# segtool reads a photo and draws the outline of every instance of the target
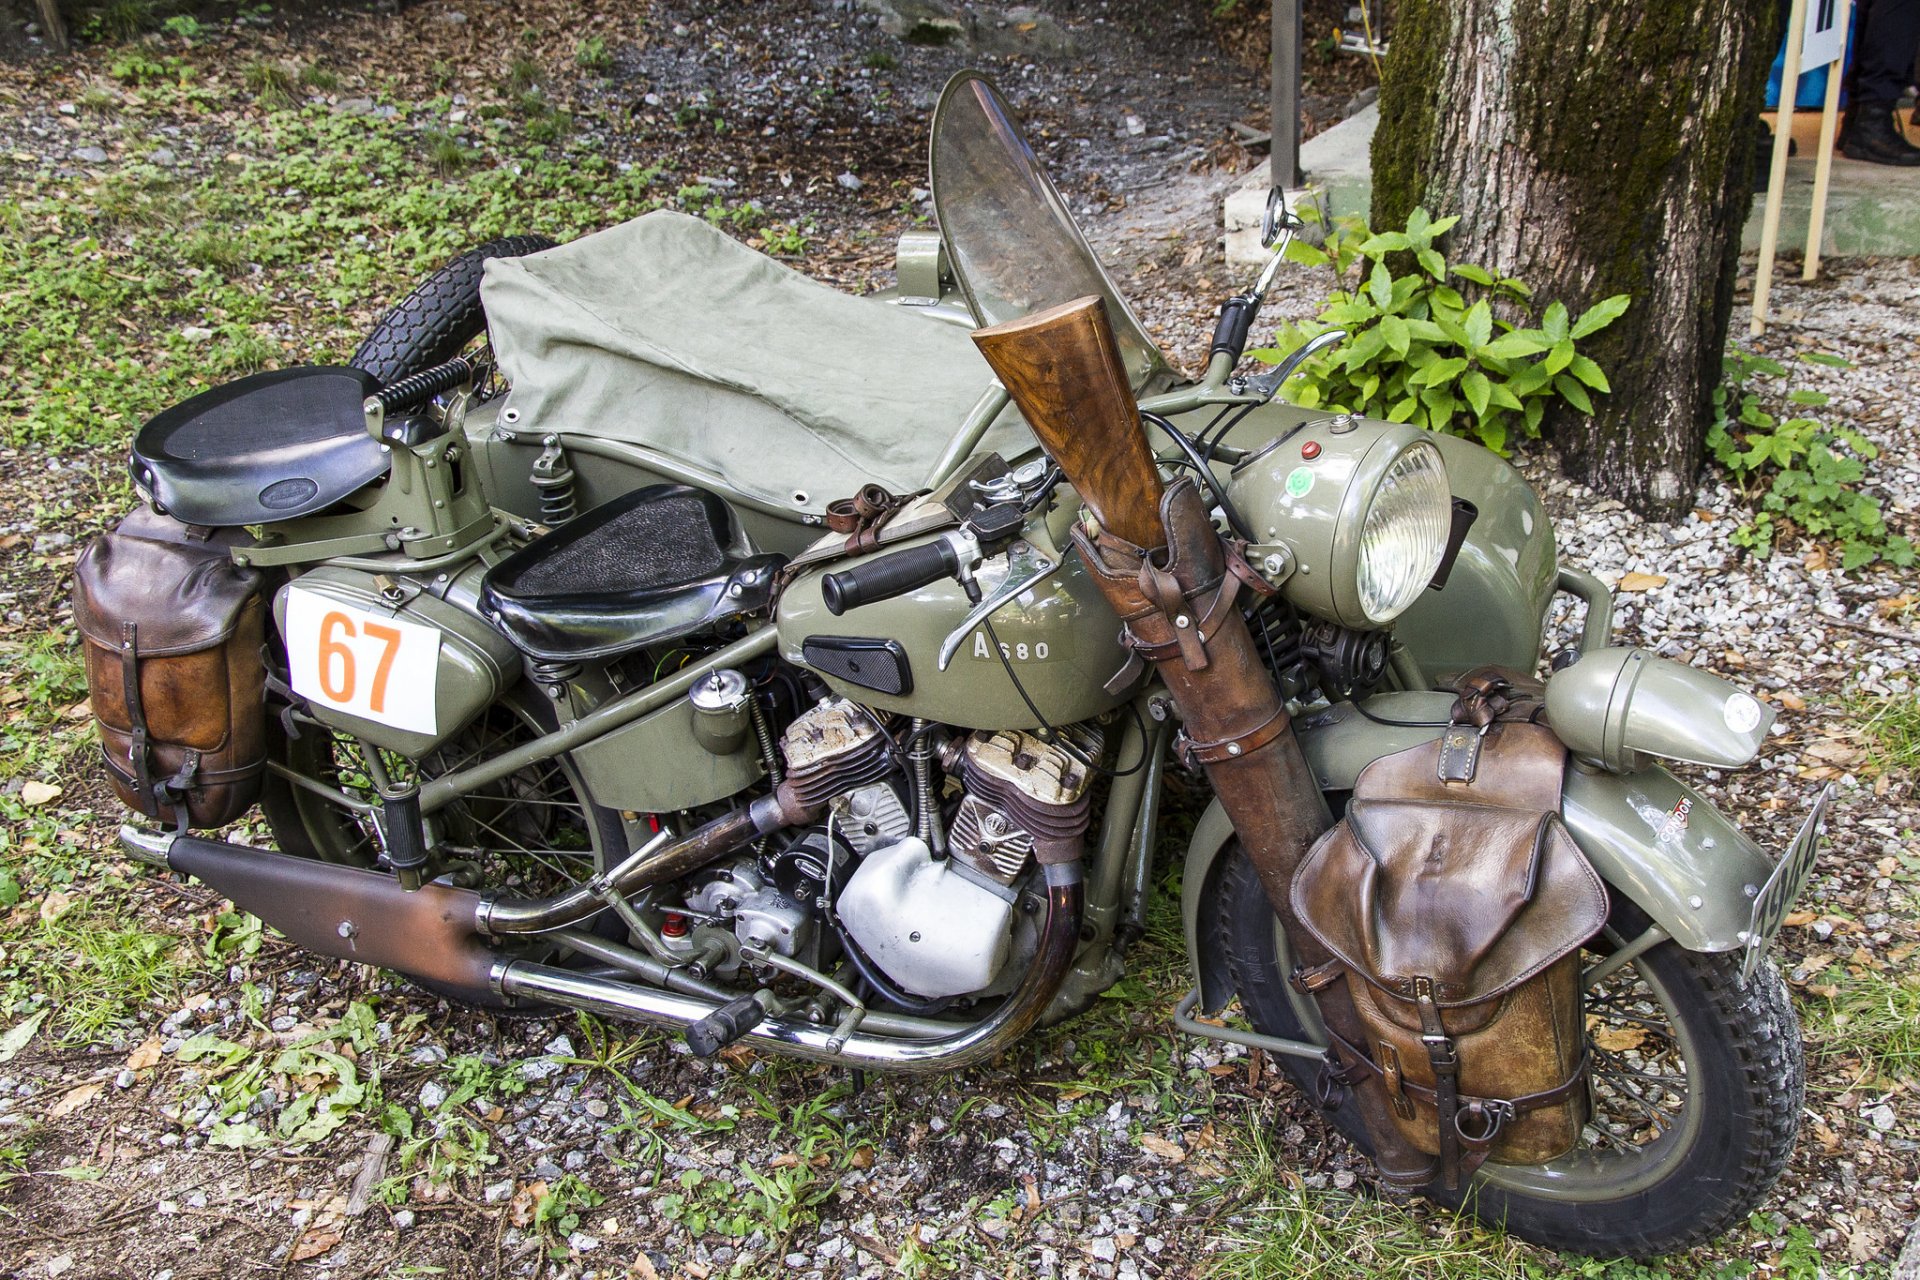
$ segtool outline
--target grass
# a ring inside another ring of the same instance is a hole
[[[176,937],[120,923],[90,898],[73,898],[63,912],[44,920],[55,898],[42,898],[42,921],[14,941],[7,968],[0,975],[12,979],[7,985],[40,994],[54,1011],[52,1020],[68,1044],[94,1044],[109,1041],[139,1014],[142,1007],[168,1005],[177,997],[183,975],[193,966],[193,958]]]
[[[244,73],[244,83],[262,105],[270,107],[283,107],[291,104],[300,79],[299,69],[287,63],[273,60],[258,60],[248,65]]]
[[[1859,728],[1867,743],[1869,762],[1882,771],[1909,771],[1920,767],[1920,694],[1907,693],[1881,696],[1861,696],[1852,701],[1848,711],[1859,721]]]
[[[613,66],[613,56],[604,36],[595,35],[584,38],[577,43],[574,54],[574,65],[585,71],[600,74],[610,71]]]
[[[1871,1078],[1910,1083],[1920,1078],[1920,974],[1861,972],[1834,982],[1832,995],[1810,997],[1806,1007],[1809,1037],[1825,1054],[1857,1057]]]

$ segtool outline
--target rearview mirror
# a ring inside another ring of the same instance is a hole
[[[1270,188],[1261,220],[1260,232],[1262,248],[1272,249],[1285,231],[1299,229],[1303,224],[1287,207],[1283,190],[1280,186],[1275,185]]]

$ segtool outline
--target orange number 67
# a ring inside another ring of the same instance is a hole
[[[318,673],[322,690],[326,697],[340,703],[352,703],[356,690],[356,667],[354,651],[346,641],[358,636],[353,620],[336,609],[325,614],[321,623],[319,640]],[[402,639],[401,630],[367,621],[363,625],[364,635],[383,644],[373,679],[368,704],[370,710],[376,713],[384,712],[388,679]]]

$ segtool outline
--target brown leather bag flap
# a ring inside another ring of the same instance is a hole
[[[88,640],[115,651],[122,645],[122,623],[137,622],[139,651],[142,657],[160,657],[202,651],[222,642],[232,634],[248,601],[261,589],[259,572],[233,564],[225,547],[188,545],[114,532],[97,538],[83,550],[75,566],[74,616],[77,627]]]
[[[1354,800],[1344,821],[1315,845],[1294,881],[1291,904],[1306,929],[1347,967],[1392,996],[1411,1000],[1416,977],[1431,979],[1437,1004],[1456,1008],[1497,998],[1527,981],[1598,932],[1606,920],[1605,887],[1553,813],[1471,804]]]

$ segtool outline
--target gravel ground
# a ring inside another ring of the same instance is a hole
[[[0,1136],[41,1126],[27,1175],[0,1189],[0,1276],[398,1275],[409,1268],[484,1275],[1189,1275],[1273,1217],[1259,1206],[1300,1196],[1336,1233],[1312,1262],[1365,1273],[1369,1242],[1336,1231],[1369,1184],[1367,1169],[1266,1062],[1172,1035],[1166,1013],[1182,979],[1166,911],[1132,958],[1131,994],[987,1067],[935,1081],[866,1080],[733,1052],[703,1064],[662,1036],[615,1037],[571,1018],[504,1021],[449,1010],[390,978],[308,958],[270,939],[93,1050],[38,1043],[0,1069]],[[1804,547],[1755,561],[1726,541],[1741,504],[1723,485],[1705,484],[1687,521],[1652,524],[1559,478],[1545,448],[1520,458],[1554,513],[1565,559],[1621,586],[1618,636],[1737,679],[1783,709],[1765,760],[1735,775],[1694,770],[1693,780],[1759,838],[1784,845],[1822,781],[1840,788],[1814,890],[1777,949],[1813,1022],[1837,973],[1912,973],[1916,794],[1912,777],[1872,769],[1852,706],[1865,695],[1912,693],[1920,649],[1913,577],[1878,570],[1845,575]],[[1172,106],[1142,108],[1033,60],[1008,59],[1058,81],[1022,92],[1069,163],[1069,189],[1149,326],[1189,368],[1199,364],[1218,299],[1239,284],[1220,268],[1212,196],[1229,175],[1208,165],[1223,120],[1243,117],[1261,91],[1243,70],[1202,129]],[[1854,369],[1798,367],[1799,383],[1834,395],[1831,410],[1884,449],[1876,474],[1890,509],[1911,528],[1919,507],[1920,267],[1837,262],[1822,283],[1776,285],[1780,320],[1761,347],[1781,356],[1805,347],[1848,356]],[[1811,1229],[1830,1263],[1885,1264],[1914,1218],[1920,1111],[1909,1088],[1870,1087],[1857,1055],[1815,1047],[1802,1146],[1770,1207]],[[13,629],[44,627],[54,615],[60,558],[111,513],[87,502],[110,459],[67,458],[52,483],[40,459],[0,453],[0,541],[38,559],[8,576]],[[341,1075],[272,1069],[243,1111],[222,1124],[217,1108],[232,1077],[207,1037],[243,1044],[262,1063],[317,1037],[338,1060],[377,1074],[392,1140],[369,1113],[316,1141],[231,1150],[214,1142],[240,1120],[271,1127],[301,1094],[338,1087]],[[619,53],[636,95],[710,76],[717,101],[771,71],[725,52],[794,10],[763,6],[751,20],[659,4],[647,49]],[[806,268],[848,286],[885,284],[885,242],[903,221],[891,203],[833,182],[872,150],[824,152],[811,206],[832,232]],[[201,951],[221,927],[212,895],[122,868],[128,910]],[[1441,1216],[1417,1204],[1395,1221],[1445,1255],[1554,1265],[1533,1252],[1460,1240]],[[1781,1262],[1780,1232],[1764,1224],[1681,1266]],[[1285,276],[1269,316],[1309,314],[1326,281],[1301,271]],[[916,146],[917,108],[896,117],[815,121]],[[0,129],[15,150],[45,145],[33,123],[57,114],[44,100]],[[938,83],[944,51],[902,71],[908,97]],[[1090,28],[1099,13],[1068,4],[1041,6],[1070,32]],[[84,839],[104,852],[111,828],[96,790]],[[1173,807],[1163,853],[1175,852],[1192,797]],[[1114,188],[1114,173],[1147,187],[1160,175],[1151,203]],[[575,1191],[543,1219],[540,1196],[573,1184]],[[736,179],[776,188],[778,168]],[[451,10],[427,4],[410,13],[424,24]],[[479,1157],[461,1124],[489,1135]],[[406,1178],[440,1160],[449,1176]],[[180,151],[220,143],[185,133]],[[847,64],[844,46],[808,54]]]

